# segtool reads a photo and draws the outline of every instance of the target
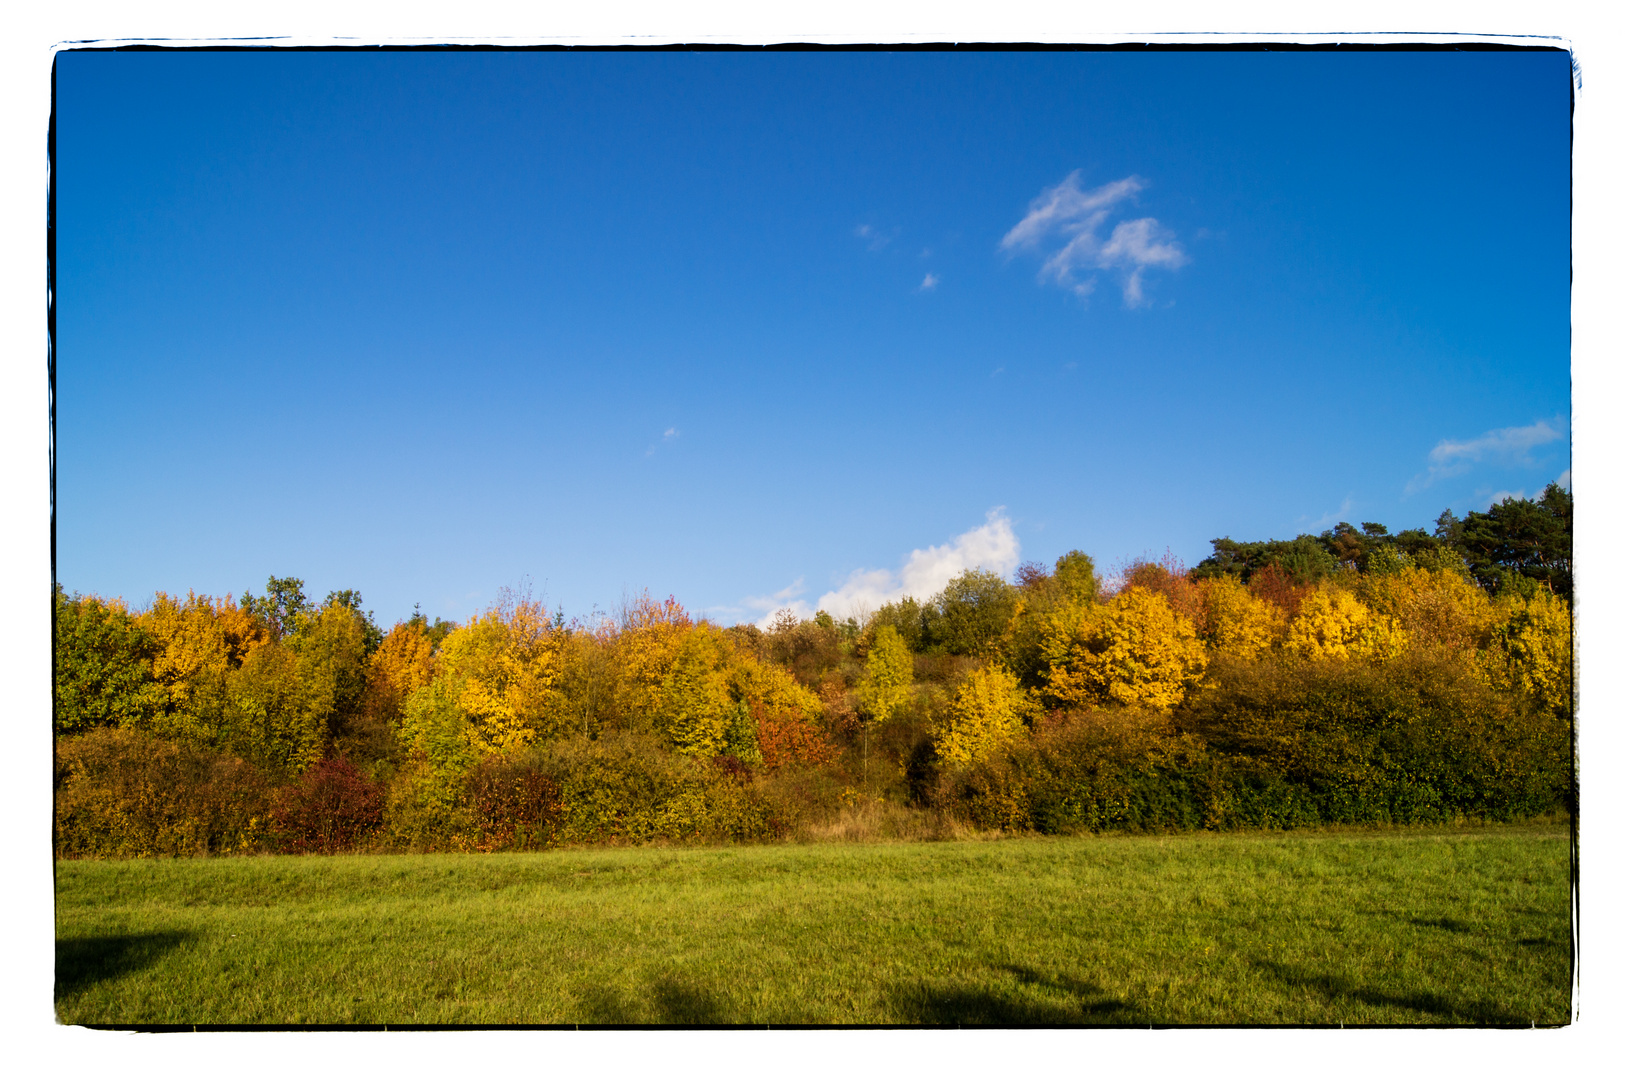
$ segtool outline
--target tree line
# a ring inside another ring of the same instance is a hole
[[[1446,510],[1431,532],[1348,525],[1286,541],[1213,540],[1212,554],[1189,571],[1172,558],[1133,561],[1106,578],[1083,552],[1019,568],[1011,581],[982,569],[964,572],[933,597],[899,599],[862,620],[780,613],[768,628],[716,625],[644,593],[611,615],[565,620],[519,590],[462,624],[415,614],[384,632],[351,589],[312,602],[299,579],[270,577],[261,596],[158,596],[138,611],[117,600],[54,591],[57,852],[71,856],[282,850],[488,850],[599,842],[789,837],[874,804],[954,827],[1058,832],[1521,817],[1554,809],[1572,795],[1572,499],[1555,484],[1534,500],[1507,500],[1460,520]]]

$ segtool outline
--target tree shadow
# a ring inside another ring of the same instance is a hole
[[[1100,986],[1064,976],[1048,977],[1026,967],[1004,965],[997,969],[1012,974],[1021,986],[1034,988],[1046,997],[1069,999],[1060,1001],[1039,999],[1010,990],[970,985],[947,986],[918,984],[896,986],[887,996],[888,1007],[903,1023],[930,1026],[1033,1028],[1037,1027],[1138,1026],[1146,1023],[1134,1007],[1107,994]]]
[[[1470,925],[1454,918],[1443,917],[1445,918],[1430,919],[1412,918],[1408,921],[1416,926],[1440,929],[1460,933],[1470,932],[1475,928]]]
[[[1463,1026],[1528,1027],[1536,1018],[1509,1013],[1496,1003],[1484,999],[1456,998],[1425,990],[1399,994],[1361,986],[1341,976],[1310,973],[1301,968],[1270,961],[1255,961],[1256,965],[1281,982],[1314,990],[1334,1005],[1340,1002],[1359,1002],[1373,1006],[1402,1008],[1421,1013],[1432,1019],[1413,1021],[1417,1026],[1438,1023]],[[1403,1022],[1394,1022],[1391,1026],[1404,1026]]]
[[[717,1026],[729,1023],[722,1001],[714,994],[667,976],[652,985],[645,1001],[632,1003],[621,993],[613,988],[597,987],[579,991],[577,996],[584,1011],[583,1023],[608,1026],[653,1025],[679,1027]]]
[[[140,934],[109,935],[57,940],[55,952],[55,997],[59,999],[85,990],[101,982],[144,969],[178,946],[195,936],[185,932],[165,931]]]

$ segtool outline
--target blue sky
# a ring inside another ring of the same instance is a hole
[[[356,587],[386,625],[413,608],[461,620],[524,580],[570,616],[645,587],[726,622],[761,618],[779,604],[856,610],[978,562],[1002,570],[1081,547],[1104,566],[1166,549],[1194,564],[1214,537],[1286,537],[1346,520],[1412,527],[1540,488],[1569,468],[1569,58],[1563,53],[869,54],[63,53],[58,68],[58,576],[67,588],[144,600],[154,591],[257,592],[269,574],[302,576],[313,594]]]

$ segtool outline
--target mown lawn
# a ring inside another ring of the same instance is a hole
[[[527,855],[282,857],[57,863],[57,1007],[63,1023],[130,1025],[207,1024],[766,1024],[1090,1025],[1239,1024],[1548,1025],[1569,1021],[1568,834],[1564,825],[1501,828],[1012,840],[954,843],[585,850]]]

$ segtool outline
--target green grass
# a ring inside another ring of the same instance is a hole
[[[954,843],[591,850],[522,855],[293,857],[57,863],[57,1006],[62,1022],[105,1024],[923,1024],[1042,1025],[1250,1024],[1551,1025],[1569,1021],[1568,835],[1561,824],[1498,828],[1012,840]]]

